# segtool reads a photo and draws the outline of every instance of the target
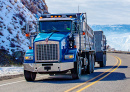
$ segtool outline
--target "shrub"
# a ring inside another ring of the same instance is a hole
[[[9,26],[8,29],[7,29],[10,34],[12,34],[12,33],[11,29],[12,30]]]
[[[15,16],[12,17],[14,18],[12,19],[17,20]]]
[[[2,32],[0,32],[0,35],[3,36],[4,36]]]
[[[15,16],[19,18],[25,22],[26,20],[22,13],[18,13],[20,14],[15,14]]]
[[[13,47],[14,49],[15,45],[15,44],[11,42],[10,43],[10,47]]]
[[[20,21],[20,25],[23,25],[23,21]]]
[[[17,3],[17,0],[14,0],[15,3]]]

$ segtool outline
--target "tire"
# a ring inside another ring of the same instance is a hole
[[[27,82],[28,81],[34,81],[36,77],[36,73],[24,70],[24,76]]]
[[[92,74],[94,71],[95,60],[94,55],[92,55]]]
[[[83,68],[85,69],[82,70],[82,74],[87,74],[87,65],[84,65]],[[87,58],[86,59],[85,57],[83,62],[86,62]],[[88,62],[88,61],[87,60],[87,62]]]
[[[100,67],[105,67],[106,65],[106,54],[103,54],[103,61],[100,62]]]
[[[89,56],[89,60],[87,68],[87,74],[91,74],[92,70],[92,59],[90,54]]]
[[[103,54],[103,67],[107,66],[106,65],[106,54]]]
[[[80,63],[79,58],[77,58],[77,62],[74,62],[74,69],[71,70],[72,79],[80,79],[81,75],[81,61]]]
[[[103,67],[103,61],[99,62],[100,66],[101,67]]]
[[[49,74],[50,76],[54,76],[54,74]]]

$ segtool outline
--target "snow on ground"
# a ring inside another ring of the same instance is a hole
[[[23,67],[0,67],[0,77],[7,76],[8,76],[14,75],[23,74]]]

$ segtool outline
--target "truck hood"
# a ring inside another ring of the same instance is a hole
[[[34,41],[35,42],[39,41],[43,41],[47,39],[50,40],[57,41],[61,41],[71,33],[69,32],[53,32],[51,33],[39,33],[36,37]]]

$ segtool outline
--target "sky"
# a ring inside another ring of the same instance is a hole
[[[46,0],[46,3],[48,7],[49,12],[52,13],[74,13],[78,12],[78,5],[79,7],[79,12],[85,12],[87,13],[88,23],[88,24],[92,25],[96,24],[94,25],[106,25],[110,24],[108,25],[121,24],[130,24],[130,0]]]

